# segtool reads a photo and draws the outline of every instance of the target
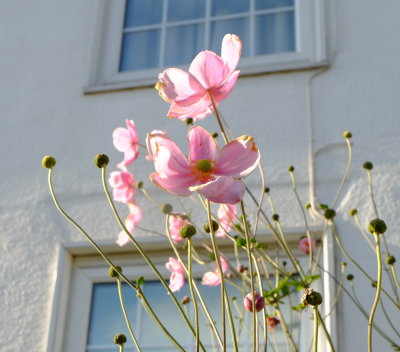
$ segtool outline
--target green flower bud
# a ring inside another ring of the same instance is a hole
[[[354,208],[350,210],[349,213],[352,217],[353,216],[357,215],[358,212],[357,209]]]
[[[322,295],[318,292],[310,288],[307,288],[306,291],[303,296],[301,302],[304,306],[310,305],[313,306],[317,306],[321,304],[322,302]]]
[[[371,221],[368,226],[368,231],[371,233],[382,234],[386,232],[387,228],[387,227],[384,221],[380,219],[375,219]]]
[[[308,210],[312,209],[311,208],[311,204],[309,203],[308,203],[305,205],[305,209]]]
[[[294,166],[289,166],[288,168],[288,172],[294,172],[295,169]]]
[[[114,339],[114,343],[118,345],[124,345],[127,341],[127,339],[125,335],[123,334],[119,334],[115,335]]]
[[[286,261],[282,261],[282,264],[285,268],[287,264],[287,262]]]
[[[185,305],[191,302],[191,298],[188,296],[184,296],[181,301],[181,304],[184,305]]]
[[[385,260],[386,264],[389,265],[393,265],[396,261],[395,257],[391,255],[390,255],[386,257]]]
[[[137,189],[141,189],[143,186],[143,182],[141,181],[137,181],[136,183],[136,187]]]
[[[336,213],[334,209],[331,209],[329,208],[324,211],[324,217],[329,220],[334,218],[336,215]]]
[[[269,187],[265,187],[264,190],[265,193],[269,193],[270,192],[270,188]]]
[[[213,220],[211,220],[211,221],[213,232],[217,231],[219,228],[219,226],[217,222]],[[210,232],[210,227],[209,222],[206,222],[204,225],[204,229],[206,233],[210,233],[211,231]]]
[[[275,221],[279,221],[279,215],[277,214],[273,214],[272,216],[272,220]]]
[[[161,211],[165,214],[170,214],[172,212],[173,208],[173,206],[172,205],[168,203],[164,203],[161,207]]]
[[[328,205],[324,204],[325,203],[320,203],[320,205],[319,205],[321,210],[325,210],[329,208]]]
[[[190,224],[187,224],[181,228],[179,232],[181,238],[189,238],[193,237],[196,233],[197,232],[195,227],[194,226]]]
[[[346,131],[343,133],[343,137],[346,139],[348,139],[352,138],[352,133],[350,131]]]
[[[346,278],[348,281],[352,281],[354,279],[354,275],[350,274],[348,274]]]
[[[373,164],[370,162],[368,161],[363,164],[363,168],[367,170],[372,170],[373,168]]]
[[[377,286],[377,281],[372,281],[371,284],[372,287],[376,288]]]
[[[246,246],[246,240],[243,238],[238,238],[236,241],[237,246],[244,247]]]
[[[187,125],[192,125],[194,120],[192,119],[194,118],[188,118],[184,121],[186,124]]]
[[[42,158],[42,165],[44,168],[51,169],[56,165],[56,159],[54,157],[50,156],[46,156]]]
[[[215,133],[211,133],[213,134],[211,136],[215,139],[219,137],[217,136],[219,136],[217,132],[213,132]]]
[[[109,159],[107,155],[103,154],[97,154],[94,159],[94,161],[95,165],[99,168],[103,168],[108,165],[109,161]]]
[[[121,274],[122,272],[122,268],[119,266],[114,267],[118,270],[116,270],[112,267],[110,267],[108,272],[109,276],[109,277],[114,278],[118,277],[120,272]]]
[[[342,265],[340,266],[346,267],[347,266],[347,262],[342,261],[340,264]]]

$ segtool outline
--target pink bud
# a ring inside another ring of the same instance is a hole
[[[254,295],[255,307],[257,312],[261,311],[265,306],[265,301],[263,297],[256,291],[254,291]],[[247,311],[252,312],[253,312],[253,306],[252,295],[250,292],[244,299],[244,306]]]
[[[275,317],[268,317],[267,319],[267,323],[269,330],[273,331],[272,330],[280,323],[280,320]]]

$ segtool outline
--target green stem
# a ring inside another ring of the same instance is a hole
[[[400,288],[400,284],[398,280],[396,272],[393,264],[388,266],[390,266],[390,269],[392,273],[393,278],[397,286]]]
[[[382,262],[380,246],[379,234],[375,233],[374,234],[376,245],[377,267],[378,272],[377,275],[377,281],[376,294],[373,305],[371,309],[371,310],[368,322],[368,352],[372,352],[372,330],[374,317],[377,306],[378,305],[381,291],[382,277]]]
[[[318,313],[318,306],[313,306],[314,325],[314,331],[313,348],[313,352],[317,352],[318,350],[318,320],[319,322]]]
[[[193,302],[195,317],[196,340],[196,352],[199,352],[199,324],[198,311],[197,300],[195,296],[193,285],[192,266],[192,241],[190,237],[188,240],[188,276],[189,286]]]
[[[275,311],[278,316],[279,319],[283,330],[292,348],[292,351],[297,352],[298,350],[298,349],[294,340],[288,328],[287,324],[281,311],[279,307],[279,305],[278,304],[276,308],[275,306]]]
[[[331,352],[335,352],[335,349],[330,335],[326,327],[324,320],[323,320],[321,315],[319,311],[317,309],[318,315],[318,320],[321,325],[323,329],[329,345],[331,349]]]
[[[220,129],[225,143],[228,144],[229,142],[229,140],[227,136],[221,120],[220,115],[217,108],[211,92],[209,89],[208,92],[212,105],[217,121],[218,124]]]
[[[137,350],[138,351],[140,352],[141,350],[139,346],[138,342],[134,333],[131,326],[126,310],[125,306],[122,292],[121,281],[119,276],[117,276],[117,281],[119,298],[121,306],[121,307],[125,320],[127,326]]]

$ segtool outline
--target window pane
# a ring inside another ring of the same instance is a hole
[[[212,16],[231,14],[250,11],[249,10],[249,0],[212,0],[211,12]]]
[[[255,47],[256,55],[295,51],[295,37],[294,14],[292,10],[288,12],[266,15],[256,17],[256,28],[255,35],[256,33]]]
[[[290,6],[294,6],[294,0],[256,0],[256,10],[267,9],[283,7]]]
[[[125,22],[124,27],[135,27],[144,25],[157,24],[161,22],[162,14],[162,8],[163,0],[127,0],[126,5],[125,18]]]
[[[249,47],[250,43],[249,28],[249,18],[241,18],[237,19],[229,20],[213,22],[211,26],[211,36],[210,40],[211,46],[211,50],[216,52],[216,53],[220,54],[221,48],[222,40],[225,34],[230,33],[235,34],[239,36],[243,44],[242,52],[242,56],[247,56],[250,54]]]
[[[190,63],[198,52],[204,48],[204,24],[199,24],[197,25],[192,25],[172,27],[167,30],[165,55],[164,66],[173,66]]]
[[[194,19],[199,18],[203,18],[205,15],[205,8],[206,0],[169,0],[168,5],[168,22],[176,21]]]
[[[148,31],[144,31],[132,33],[127,33],[123,35],[122,47],[121,50],[120,71],[127,71],[159,67],[160,37],[160,30],[150,30]]]

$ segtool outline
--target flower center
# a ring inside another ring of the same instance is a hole
[[[202,172],[207,173],[212,170],[212,166],[209,160],[205,159],[200,159],[196,164],[197,171],[198,170]]]

